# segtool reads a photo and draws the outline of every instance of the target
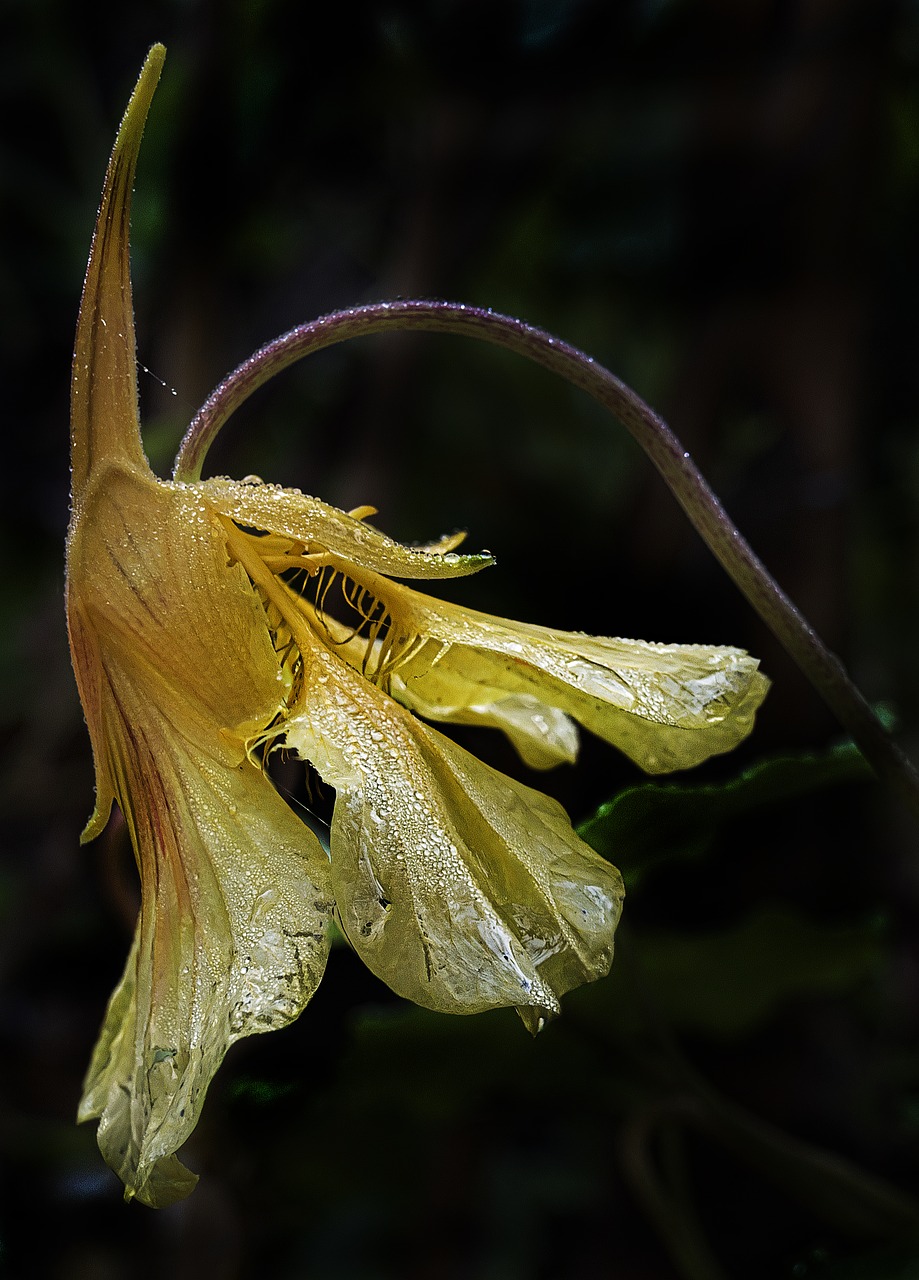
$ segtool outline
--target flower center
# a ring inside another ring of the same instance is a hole
[[[304,674],[304,659],[318,643],[336,653],[376,685],[388,693],[392,675],[421,649],[425,640],[401,620],[385,596],[388,580],[368,570],[361,570],[314,542],[297,541],[284,535],[249,531],[222,516],[230,556],[244,567],[265,608],[272,641],[282,667],[290,676],[288,706],[295,704]]]

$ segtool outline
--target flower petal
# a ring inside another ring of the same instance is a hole
[[[388,679],[393,695],[435,719],[441,699],[447,697],[448,719],[456,719],[459,708],[481,705],[483,687],[503,697],[526,695],[569,716],[628,755],[646,771],[656,773],[691,767],[711,756],[731,749],[750,732],[755,714],[769,687],[754,658],[737,648],[657,644],[633,640],[589,636],[505,620],[437,600],[398,584],[376,578],[367,580],[368,588],[383,600],[400,637],[425,637],[425,644],[416,644]]]
[[[125,814],[141,875],[142,909],[135,950],[110,1008],[86,1086],[81,1118],[100,1117],[99,1145],[132,1194],[151,1204],[164,1204],[190,1190],[194,1181],[173,1156],[196,1123],[206,1088],[230,1043],[241,1036],[283,1025],[299,1015],[320,977],[328,948],[324,928],[332,907],[328,861],[314,835],[296,818],[246,751],[246,738],[265,729],[285,705],[288,689],[262,604],[241,566],[228,564],[224,524],[192,488],[164,485],[121,462],[98,468],[70,541],[68,599],[74,655],[97,762],[97,807],[88,834],[97,834],[115,797]]]
[[[230,747],[207,756],[151,714],[147,692],[111,657],[105,663],[110,692],[107,709],[112,771],[139,862],[143,889],[140,922],[125,974],[111,1001],[86,1081],[78,1119],[99,1118],[98,1141],[104,1157],[125,1183],[126,1195],[160,1207],[191,1192],[196,1180],[173,1155],[195,1127],[209,1082],[230,1045],[240,1037],[281,1027],[298,1017],[318,984],[329,951],[326,931],[331,909],[328,861],[315,836],[295,817],[257,766],[245,759],[239,762]]]
[[[218,509],[239,524],[283,535],[314,548],[331,552],[349,563],[384,575],[408,578],[449,578],[468,575],[492,564],[494,559],[487,553],[463,555],[444,549],[458,545],[459,535],[455,534],[423,547],[408,547],[394,541],[362,520],[296,490],[269,484],[249,484],[222,478],[213,478],[191,486]]]
[[[468,677],[449,669],[445,663],[431,666],[422,680],[408,676],[408,684],[398,670],[391,676],[390,693],[402,704],[427,719],[443,723],[465,724],[500,729],[510,739],[524,762],[531,768],[548,769],[560,763],[574,763],[578,749],[578,734],[576,725],[566,713],[530,693],[510,693],[476,679],[474,670]]]
[[[131,195],[143,128],[166,53],[162,45],[151,48],[123,118],[108,166],[82,295],[74,349],[71,408],[71,443],[73,518],[77,519],[87,484],[99,463],[122,459],[148,472],[140,438],[137,393],[137,375],[129,257],[129,226]]]
[[[93,745],[97,777],[97,809],[86,835],[95,835],[104,826],[113,793],[112,779],[106,775],[106,725],[102,711],[100,685],[102,662],[116,650],[149,688],[151,702],[171,717],[187,738],[206,746],[215,734],[235,735],[241,757],[244,738],[269,724],[283,704],[286,691],[263,609],[241,567],[228,567],[223,524],[192,488],[163,484],[120,463],[101,467],[86,498],[82,518],[72,533],[68,553],[68,616],[74,666]]]
[[[569,989],[608,972],[622,896],[620,875],[576,836],[564,811],[554,801],[495,772],[404,710],[342,660],[305,636],[297,638],[307,664],[301,698],[286,728],[286,744],[311,762],[337,793],[331,832],[332,876],[338,910],[347,935],[368,966],[400,994],[434,1010],[469,1013],[500,1006],[517,1006],[531,1028],[558,1011],[558,998]]]

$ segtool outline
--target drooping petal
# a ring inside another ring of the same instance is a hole
[[[332,909],[328,861],[314,835],[296,818],[246,752],[246,738],[265,729],[283,708],[289,691],[263,606],[242,568],[229,564],[222,520],[192,489],[161,484],[128,465],[115,463],[103,468],[87,494],[81,519],[71,537],[69,607],[76,662],[93,697],[86,705],[99,776],[96,815],[87,834],[100,830],[113,796],[125,814],[141,873],[142,905],[136,948],[109,1012],[87,1084],[81,1117],[100,1117],[99,1145],[133,1196],[161,1205],[190,1190],[194,1182],[173,1155],[194,1127],[209,1080],[234,1039],[285,1024],[299,1014],[319,980],[326,954],[325,924]]]
[[[746,653],[736,649],[695,646],[658,646],[638,641],[567,638],[563,648],[560,634],[522,644],[516,631],[507,651],[456,645],[437,659],[435,645],[417,653],[399,673],[392,692],[398,698],[401,681],[407,692],[407,700],[425,714],[429,670],[437,673],[437,684],[447,679],[454,693],[464,680],[471,695],[476,697],[476,683],[483,675],[512,698],[533,694],[562,711],[624,753],[649,774],[693,767],[711,756],[732,749],[747,736],[769,685]],[[437,707],[428,703],[427,714],[437,720]]]
[[[656,773],[691,767],[711,756],[731,749],[749,733],[755,713],[769,688],[756,660],[737,648],[657,644],[633,640],[589,636],[504,620],[425,596],[402,585],[363,575],[361,581],[385,602],[393,630],[401,637],[425,637],[423,645],[416,643],[386,678],[392,694],[431,719],[458,720],[461,710],[483,705],[483,689],[489,692],[491,716],[503,698],[531,697],[562,712],[625,753],[646,771]],[[535,745],[545,736],[537,708],[528,734]]]
[[[312,763],[337,792],[331,832],[332,877],[337,906],[347,934],[366,964],[399,994],[438,1011],[470,1013],[501,1006],[516,1006],[531,1029],[558,1010],[558,999],[565,991],[608,972],[622,895],[620,874],[575,836],[566,814],[556,802],[495,772],[421,722],[365,680],[355,669],[305,634],[298,637],[306,665],[301,696],[286,727],[286,744]]]
[[[331,552],[346,562],[381,574],[407,578],[449,578],[469,575],[494,563],[488,553],[463,555],[451,550],[461,539],[455,534],[423,547],[410,547],[399,544],[364,521],[296,490],[269,484],[247,484],[223,478],[212,478],[193,486],[207,500],[237,523],[282,535],[316,549]]]
[[[238,1038],[284,1026],[299,1015],[319,983],[328,953],[327,928],[331,909],[328,862],[315,836],[295,817],[256,765],[217,744],[208,756],[151,713],[145,688],[111,658],[106,662],[110,764],[140,867],[143,893],[138,929],[125,974],[112,999],[85,1084],[78,1119],[99,1118],[98,1141],[104,1157],[125,1183],[127,1195],[159,1208],[191,1192],[196,1179],[174,1155],[196,1125],[209,1082],[230,1045]]]
[[[479,679],[474,669],[457,676],[442,663],[428,661],[423,683],[414,679],[408,686],[400,675],[401,668],[414,665],[399,656],[405,647],[410,653],[424,641],[405,635],[396,637],[396,655],[388,662],[392,670],[383,682],[377,679],[402,705],[430,720],[500,729],[511,740],[524,762],[532,768],[547,769],[563,762],[573,763],[578,751],[578,727],[566,713],[528,693],[510,693],[489,683],[487,677]],[[325,634],[337,653],[362,673],[377,673],[387,665],[387,646],[383,639],[371,640],[303,598],[298,609],[318,634]]]

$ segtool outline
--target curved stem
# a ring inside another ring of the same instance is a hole
[[[654,464],[709,549],[827,703],[879,776],[888,780],[919,817],[919,775],[889,735],[836,656],[830,652],[796,606],[780,588],[728,516],[716,495],[668,425],[632,390],[586,353],[534,326],[491,311],[455,303],[411,300],[371,304],[336,312],[293,329],[268,344],[243,363],[216,388],[190,424],[176,459],[174,479],[187,482],[199,480],[206,452],[226,420],[259,386],[306,355],[352,338],[400,329],[466,335],[512,350],[577,385],[622,422]]]

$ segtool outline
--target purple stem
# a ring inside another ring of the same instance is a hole
[[[709,549],[824,699],[879,776],[888,780],[919,817],[919,773],[892,739],[839,661],[772,577],[729,518],[719,500],[670,428],[637,394],[586,353],[536,327],[492,311],[456,303],[410,300],[370,304],[336,312],[288,331],[257,351],[220,383],[190,423],[176,459],[173,478],[187,483],[199,480],[207,451],[225,421],[258,387],[306,355],[349,339],[389,331],[413,330],[470,336],[515,351],[579,387],[619,419],[650,458]]]

